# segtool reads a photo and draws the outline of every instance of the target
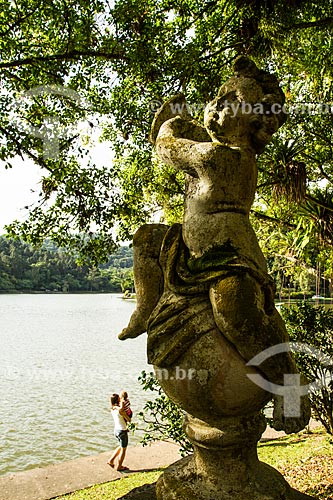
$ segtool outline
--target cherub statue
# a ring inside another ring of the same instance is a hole
[[[253,62],[244,57],[239,57],[234,64],[234,75],[220,89],[218,95],[205,109],[203,126],[193,119],[186,109],[184,97],[177,96],[166,103],[157,114],[153,124],[151,136],[158,155],[163,162],[186,173],[185,203],[183,224],[176,224],[170,227],[161,224],[145,225],[134,235],[134,272],[137,297],[137,306],[128,325],[119,336],[121,340],[134,337],[148,331],[148,361],[158,367],[172,367],[184,361],[184,366],[192,366],[185,354],[196,342],[215,331],[223,338],[224,346],[215,349],[222,364],[231,359],[231,351],[237,358],[238,367],[233,373],[232,391],[237,391],[236,374],[249,371],[248,362],[265,349],[289,341],[285,326],[274,304],[274,283],[268,274],[265,260],[249,220],[249,213],[254,200],[257,183],[257,168],[256,159],[286,118],[283,108],[284,96],[275,77],[257,68]],[[259,369],[270,383],[282,385],[286,374],[298,373],[291,352],[284,352],[265,360]],[[310,414],[307,398],[302,397],[302,414],[297,418],[284,418],[281,399],[276,398],[275,427],[290,432],[300,430],[308,422]],[[208,420],[199,407],[185,401],[180,388],[173,396],[191,415]],[[215,395],[210,402],[215,414],[225,415],[226,402]],[[272,395],[254,393],[262,406]],[[171,384],[164,381],[165,390],[172,392]],[[183,108],[183,112],[176,115],[171,111]],[[244,376],[239,384],[247,387]],[[245,396],[244,390],[244,407],[249,404]]]

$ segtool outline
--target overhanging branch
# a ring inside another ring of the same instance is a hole
[[[328,18],[321,19],[319,20],[306,22],[296,23],[290,26],[291,29],[304,29],[316,27],[326,27],[333,26],[333,17],[326,17]]]
[[[112,52],[99,51],[87,50],[72,50],[68,52],[61,54],[54,54],[43,56],[38,56],[30,57],[23,59],[19,59],[11,61],[4,62],[0,62],[0,68],[9,68],[18,67],[26,65],[31,65],[37,62],[63,61],[70,60],[76,60],[82,57],[93,57],[98,59],[115,60],[125,60],[126,58],[123,51],[118,49]]]
[[[254,211],[256,210],[251,210],[251,212],[256,218],[267,221],[268,222],[281,225],[288,228],[289,229],[296,229],[297,226],[296,225],[285,221],[280,219],[274,218],[260,212]]]

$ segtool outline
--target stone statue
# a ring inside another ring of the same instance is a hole
[[[266,426],[261,410],[272,397],[269,387],[283,386],[286,374],[298,374],[290,351],[277,350],[274,356],[264,357],[259,366],[252,366],[251,360],[267,349],[289,342],[285,326],[274,305],[274,284],[267,272],[266,263],[249,220],[249,214],[255,195],[257,180],[256,155],[260,154],[286,118],[283,108],[284,96],[275,77],[257,68],[253,62],[241,55],[234,64],[234,75],[221,88],[216,98],[206,106],[203,126],[193,119],[186,109],[184,96],[177,96],[165,103],[156,115],[152,126],[151,139],[162,162],[186,173],[184,222],[170,227],[161,224],[145,225],[138,230],[133,239],[135,284],[137,295],[137,306],[127,327],[119,334],[120,339],[133,338],[148,331],[148,361],[154,365],[156,375],[165,392],[186,411],[184,429],[195,447],[193,456],[181,460],[166,470],[157,483],[156,492],[158,500],[250,500],[304,500],[309,497],[292,489],[277,471],[257,460],[256,446]],[[299,396],[299,412],[286,414],[282,396],[275,395],[274,426],[289,433],[303,429],[311,416],[307,396]],[[262,387],[252,381],[251,376],[259,374],[266,380],[268,386]]]

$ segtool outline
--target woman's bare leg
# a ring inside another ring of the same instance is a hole
[[[127,448],[121,448],[121,453],[120,451],[118,463],[117,470],[121,470],[122,469],[122,465],[126,454]]]
[[[117,457],[121,451],[121,447],[119,446],[114,452],[110,458],[108,462],[109,465],[114,466],[114,462]]]

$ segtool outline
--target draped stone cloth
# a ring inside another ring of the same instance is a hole
[[[167,232],[162,245],[159,262],[164,274],[164,290],[148,321],[148,339],[147,346],[148,362],[160,367],[168,367],[175,363],[180,356],[187,351],[190,345],[203,335],[214,329],[217,329],[209,296],[209,289],[216,282],[230,276],[247,273],[260,283],[269,302],[274,306],[274,284],[272,278],[258,270],[250,260],[240,256],[239,251],[228,244],[223,247],[215,247],[198,259],[191,258],[189,251],[183,241],[181,224],[174,224]]]

